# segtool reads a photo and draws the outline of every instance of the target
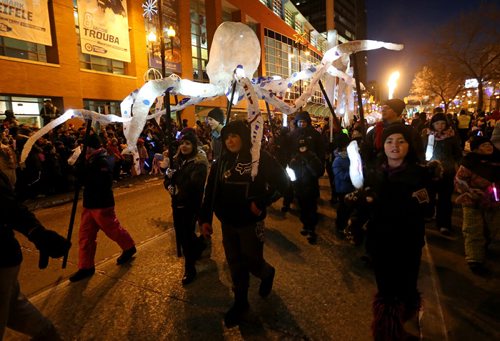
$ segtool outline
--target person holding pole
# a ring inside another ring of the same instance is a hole
[[[195,134],[191,132],[187,132],[180,139],[179,149],[174,157],[172,167],[167,170],[164,181],[164,186],[170,194],[172,199],[172,207],[175,231],[180,243],[185,260],[185,271],[181,284],[186,285],[192,282],[196,276],[195,262],[200,256],[205,246],[202,240],[196,237],[195,230],[196,223],[200,209],[208,170],[208,161],[204,152],[198,148],[198,140]]]
[[[252,164],[250,127],[246,121],[237,120],[229,123],[222,129],[221,133],[223,153],[211,168],[205,192],[200,219],[203,235],[208,238],[212,233],[212,211],[221,222],[224,250],[231,274],[235,298],[233,306],[226,313],[224,319],[225,325],[229,328],[239,325],[249,308],[248,293],[250,273],[261,279],[259,293],[260,297],[267,297],[271,292],[275,274],[275,269],[265,261],[263,253],[264,231],[264,220],[266,216],[266,207],[276,200],[285,192],[289,185],[288,178],[284,170],[274,158],[265,151],[261,149],[258,173],[253,179],[251,175]]]
[[[116,261],[118,265],[128,262],[136,252],[135,243],[128,232],[121,225],[116,216],[114,198],[112,189],[113,179],[112,169],[107,160],[107,155],[97,134],[90,134],[87,140],[87,149],[85,157],[85,172],[83,173],[80,168],[79,175],[81,182],[84,187],[83,198],[83,211],[81,217],[79,236],[79,257],[78,266],[79,270],[70,277],[70,282],[76,282],[92,276],[95,272],[94,260],[97,244],[96,240],[98,231],[101,229],[109,238],[118,243],[123,251]]]
[[[22,259],[22,255],[20,246],[14,235],[14,229],[27,237],[40,252],[39,268],[47,267],[49,258],[61,258],[68,251],[71,245],[65,238],[53,231],[46,229],[26,207],[17,201],[13,188],[14,183],[10,182],[8,177],[0,170],[0,340],[3,339],[5,328],[9,328],[30,336],[35,340],[61,340],[52,322],[42,315],[40,311],[34,306],[29,301],[20,291],[18,276]]]

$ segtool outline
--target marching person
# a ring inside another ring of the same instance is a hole
[[[495,149],[491,141],[482,136],[475,136],[470,139],[471,152],[464,157],[455,177],[456,190],[461,194],[456,198],[456,202],[462,205],[463,215],[463,224],[462,229],[465,246],[465,258],[471,271],[478,275],[488,275],[490,271],[486,266],[486,252],[490,243],[498,237],[500,226],[500,151]]]
[[[61,340],[53,324],[34,306],[29,301],[20,291],[18,276],[22,259],[22,255],[20,246],[14,235],[14,229],[27,237],[40,252],[39,268],[47,267],[48,258],[58,258],[64,256],[69,249],[71,245],[66,239],[55,232],[45,228],[27,208],[16,200],[13,188],[14,183],[10,182],[8,177],[0,170],[0,340],[3,339],[5,328],[9,328],[30,336],[35,340]]]
[[[195,262],[200,256],[204,248],[203,242],[195,236],[195,228],[199,213],[203,196],[204,188],[208,170],[208,161],[206,155],[202,150],[198,148],[198,139],[194,133],[188,132],[181,137],[177,153],[174,157],[173,162],[173,167],[168,169],[165,176],[164,185],[172,197],[172,205],[174,224],[176,235],[180,242],[185,260],[185,271],[181,284],[186,285],[192,282],[196,276]]]
[[[444,168],[443,178],[436,184],[435,190],[431,194],[431,204],[436,204],[436,225],[442,234],[447,235],[451,234],[453,204],[452,203],[452,195],[454,191],[454,181],[456,170],[462,157],[462,152],[460,146],[460,142],[453,129],[449,123],[445,114],[438,112],[431,119],[429,128],[423,130],[423,143],[426,148],[426,160],[439,160]]]
[[[111,167],[107,159],[107,155],[98,136],[95,134],[88,135],[85,171],[85,174],[79,174],[81,182],[84,187],[83,196],[83,208],[80,225],[79,234],[79,255],[78,268],[80,269],[69,278],[71,282],[76,282],[94,275],[95,271],[94,261],[97,243],[96,241],[98,231],[101,230],[111,239],[117,243],[123,251],[121,255],[117,258],[117,264],[120,265],[129,261],[136,252],[135,244],[129,233],[121,225],[116,216],[114,199],[112,187],[113,181],[113,175]]]
[[[252,180],[251,171],[252,167],[251,142],[250,130],[247,121],[236,120],[231,122],[222,129],[223,155],[211,168],[207,183],[200,220],[204,236],[209,236],[212,232],[212,207],[215,214],[221,223],[224,250],[231,274],[235,299],[234,304],[225,315],[224,320],[226,327],[230,328],[239,324],[249,308],[248,298],[249,278],[250,273],[261,279],[259,291],[260,296],[267,297],[272,289],[276,269],[265,261],[263,254],[264,232],[264,220],[266,216],[266,207],[279,198],[280,193],[284,193],[289,185],[286,173],[276,160],[265,151],[261,150],[258,170],[258,174]]]
[[[367,228],[367,249],[372,258],[378,292],[373,303],[373,319],[372,330],[375,341],[402,340],[405,333],[403,323],[415,316],[421,306],[421,299],[417,287],[417,282],[424,239],[425,224],[424,219],[425,206],[429,204],[428,189],[435,176],[440,176],[441,168],[438,161],[433,161],[429,167],[419,166],[410,131],[402,125],[393,125],[384,129],[382,139],[384,152],[376,168],[367,172],[365,187],[365,200],[370,206],[370,216]]]
[[[293,182],[293,191],[298,203],[300,210],[300,220],[303,225],[301,232],[300,230],[301,235],[306,236],[310,244],[317,244],[317,236],[315,229],[318,222],[317,203],[320,194],[319,185],[319,177],[323,174],[324,170],[323,160],[319,158],[316,154],[309,149],[308,141],[305,137],[298,141],[298,148],[290,162],[290,167],[294,172],[296,178]]]

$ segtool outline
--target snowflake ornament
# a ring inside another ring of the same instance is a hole
[[[151,21],[153,16],[157,14],[158,13],[157,4],[157,0],[146,0],[142,5],[142,6],[144,10],[143,16],[146,17],[148,17],[148,20]]]

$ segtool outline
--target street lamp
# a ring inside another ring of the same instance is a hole
[[[394,92],[397,85],[397,80],[399,79],[400,75],[399,71],[394,71],[390,76],[387,84],[389,89],[388,98],[388,99],[392,99],[394,96]]]
[[[176,35],[176,32],[172,25],[171,24],[167,30],[167,35],[170,39],[171,51],[171,61],[174,62],[174,39]]]

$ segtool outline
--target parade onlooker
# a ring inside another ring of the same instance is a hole
[[[462,229],[465,246],[465,258],[471,270],[476,274],[483,275],[489,272],[485,266],[486,250],[491,241],[497,236],[500,228],[500,151],[495,149],[490,140],[481,136],[471,137],[470,144],[471,152],[464,157],[455,177],[456,190],[460,193],[455,202],[462,204],[463,214],[463,224]]]
[[[298,140],[298,148],[290,161],[290,168],[294,171],[295,177],[295,181],[293,181],[293,190],[299,206],[300,212],[300,220],[303,225],[300,232],[303,236],[307,236],[309,243],[316,244],[317,240],[317,235],[315,230],[318,222],[317,203],[320,194],[319,187],[319,177],[324,173],[324,161],[318,157],[315,153],[310,150],[309,145],[309,141],[304,137]]]
[[[204,198],[201,219],[203,235],[207,236],[212,233],[212,209],[221,223],[224,250],[231,274],[235,299],[234,304],[225,315],[224,321],[228,328],[239,324],[249,308],[248,298],[249,278],[250,273],[261,279],[259,291],[260,296],[267,297],[271,292],[275,274],[275,269],[265,261],[263,254],[264,232],[264,220],[266,216],[266,207],[279,198],[279,193],[283,193],[289,185],[286,173],[276,160],[261,149],[258,173],[253,179],[251,174],[252,164],[250,129],[247,122],[237,120],[229,123],[221,130],[224,150],[222,158],[212,165],[208,179]]]
[[[177,153],[174,157],[174,165],[167,170],[164,182],[165,187],[171,195],[174,224],[176,236],[179,240],[185,260],[185,271],[181,283],[185,285],[190,283],[195,279],[197,272],[196,273],[195,263],[204,248],[204,244],[196,237],[195,231],[196,223],[198,219],[204,191],[205,182],[208,170],[208,161],[205,153],[198,146],[198,139],[194,133],[188,132],[181,137],[179,147]]]
[[[439,160],[444,168],[443,178],[436,184],[436,188],[432,190],[431,197],[431,204],[435,204],[436,224],[440,232],[446,235],[450,234],[452,223],[452,214],[453,206],[451,197],[454,191],[454,179],[457,167],[462,157],[462,152],[460,146],[460,142],[444,113],[436,113],[431,119],[429,128],[423,130],[423,143],[426,148],[426,160]]]
[[[111,239],[117,243],[123,251],[117,260],[117,264],[123,264],[129,261],[136,252],[135,244],[130,235],[121,225],[116,216],[115,209],[115,204],[112,187],[113,179],[112,172],[107,155],[98,136],[94,134],[88,136],[87,145],[87,153],[85,156],[86,161],[85,168],[79,170],[80,181],[84,187],[83,196],[83,208],[80,225],[79,236],[79,252],[78,271],[70,277],[70,281],[75,282],[91,276],[95,273],[94,261],[97,243],[96,242],[98,230],[102,230]]]
[[[59,109],[55,106],[54,105],[50,99],[46,99],[48,100],[45,100],[42,108],[40,111],[40,115],[43,120],[43,126],[47,125],[50,122],[60,116],[60,114]]]
[[[425,231],[424,208],[429,202],[428,188],[431,182],[432,174],[428,168],[420,166],[409,131],[403,125],[393,125],[384,129],[382,139],[384,151],[377,167],[367,171],[365,200],[371,205],[370,216],[367,228],[367,248],[372,259],[378,291],[373,306],[374,319],[372,326],[374,340],[402,340],[405,333],[403,323],[413,317],[419,309],[421,302],[420,295],[417,289],[417,282]],[[436,160],[433,164],[440,164]]]
[[[5,328],[10,328],[24,334],[31,336],[33,340],[50,340],[57,341],[61,339],[53,324],[34,306],[27,299],[20,291],[18,276],[22,259],[22,254],[20,246],[14,235],[14,231],[18,231],[27,237],[34,244],[40,253],[39,268],[47,267],[48,258],[58,258],[65,255],[71,244],[64,238],[55,232],[45,228],[28,209],[17,201],[13,188],[13,184],[4,173],[0,170],[0,340],[3,339]]]

